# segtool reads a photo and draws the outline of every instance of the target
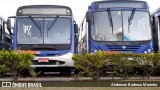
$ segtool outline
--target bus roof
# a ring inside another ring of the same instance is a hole
[[[1,15],[0,14],[0,19],[4,20],[5,23],[6,21],[6,19]]]
[[[66,6],[58,5],[29,5],[25,6],[22,6],[17,9],[17,13],[16,14],[17,16],[21,15],[25,15],[40,14],[67,14],[67,10],[68,10],[70,15],[72,15],[72,11],[70,7]]]
[[[152,12],[151,11],[151,15],[158,14],[158,12],[160,16],[160,7],[158,8]]]
[[[116,0],[104,0],[100,1],[96,1],[92,2],[91,6],[93,7],[91,7],[93,11],[95,9],[100,9],[115,8],[115,9],[118,8],[126,8],[124,9],[135,8],[141,10],[145,10],[149,11],[149,7],[147,2],[146,1],[132,0],[118,0],[120,1]]]
[[[97,1],[93,1],[92,3],[101,2],[145,2],[146,4],[146,1],[136,0],[101,0]]]

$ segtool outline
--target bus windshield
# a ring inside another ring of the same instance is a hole
[[[92,20],[92,28],[91,33],[93,40],[98,41],[144,41],[151,40],[151,30],[149,14],[148,12],[139,11],[135,11],[134,10],[130,11],[109,11],[111,12],[105,11],[97,12],[93,13]]]
[[[19,17],[17,21],[17,44],[70,44],[71,32],[71,20],[70,18],[54,17],[47,18],[41,17],[43,18],[37,17]]]

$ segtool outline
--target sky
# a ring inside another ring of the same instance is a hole
[[[69,6],[72,10],[74,17],[75,20],[79,25],[84,17],[89,5],[92,3],[90,2],[97,1],[99,0],[1,0],[0,5],[1,3],[0,8],[0,15],[4,17],[6,20],[8,16],[15,16],[17,8],[21,6],[28,5],[62,5]],[[141,0],[143,1],[147,1],[150,7],[150,10],[151,12],[157,8],[160,7],[160,0]]]

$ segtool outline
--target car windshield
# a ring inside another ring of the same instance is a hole
[[[29,17],[19,17],[17,21],[17,44],[70,44],[70,42],[71,34],[70,36],[71,30],[71,20],[70,18],[66,18],[58,17],[51,18]]]
[[[133,11],[109,11],[111,12],[106,11],[100,12],[95,12],[93,15],[93,20],[91,21],[95,23],[92,23],[92,28],[91,33],[93,40],[100,41],[144,41],[151,40],[151,30],[149,14],[148,12],[137,11],[131,10]]]

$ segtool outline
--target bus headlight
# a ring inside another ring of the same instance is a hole
[[[145,51],[143,52],[146,54],[149,52]]]
[[[97,54],[99,52],[96,50],[94,50],[94,53]]]
[[[150,49],[148,49],[148,53],[151,53],[152,50]]]

